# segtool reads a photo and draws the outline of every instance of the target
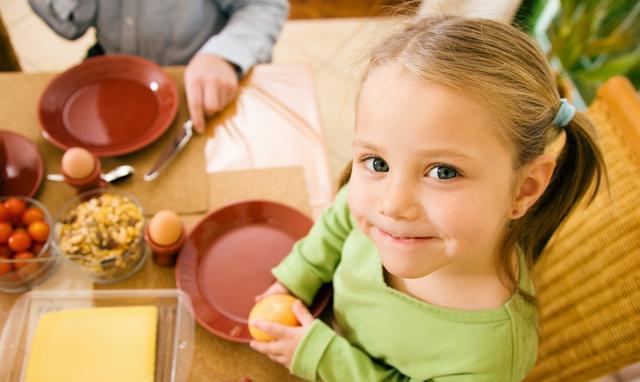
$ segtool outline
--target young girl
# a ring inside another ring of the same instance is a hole
[[[601,156],[594,142],[588,119],[559,97],[552,72],[533,41],[515,28],[492,21],[446,17],[421,20],[380,44],[372,54],[358,98],[351,178],[306,238],[298,242],[289,256],[272,271],[278,281],[263,294],[292,293],[308,305],[323,282],[334,282],[334,314],[340,334],[321,321],[313,319],[301,302],[293,306],[302,327],[289,327],[260,321],[253,324],[278,338],[270,342],[253,342],[250,346],[289,368],[293,374],[309,380],[338,381],[521,381],[535,362],[537,346],[536,315],[529,266],[537,259],[554,232],[593,182],[596,190],[603,170]]]

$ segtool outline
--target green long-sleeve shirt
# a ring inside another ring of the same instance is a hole
[[[535,362],[537,347],[536,317],[534,308],[516,294],[502,306],[494,309],[471,311],[438,307],[424,302],[389,287],[384,281],[383,268],[374,245],[356,225],[347,206],[347,190],[343,188],[332,205],[310,231],[308,236],[296,243],[291,253],[273,271],[274,276],[292,292],[309,304],[323,283],[333,281],[334,295],[334,312],[341,336],[320,320],[315,320],[295,351],[290,369],[293,374],[308,380],[357,382],[392,381],[425,381],[444,382],[485,381],[489,382],[520,381]],[[519,287],[532,294],[533,290],[523,257],[519,256]]]

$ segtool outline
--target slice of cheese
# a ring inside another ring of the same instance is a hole
[[[133,306],[131,307],[106,307],[58,311],[46,314],[41,317],[35,332],[31,345],[25,382],[100,382],[104,381],[133,382],[150,382],[154,381],[157,325],[157,306]]]

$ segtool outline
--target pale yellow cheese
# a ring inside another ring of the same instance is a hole
[[[130,382],[150,382],[154,381],[157,325],[157,306],[133,306],[131,307],[105,307],[69,310],[47,313],[40,318],[31,345],[25,382]]]

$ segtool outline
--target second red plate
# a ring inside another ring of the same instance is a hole
[[[63,149],[75,146],[83,147],[99,156],[107,157],[120,155],[135,151],[157,139],[171,124],[177,112],[178,100],[176,85],[160,66],[143,58],[125,55],[109,55],[89,59],[57,76],[47,87],[41,97],[39,105],[39,119],[46,139]]]
[[[267,289],[275,281],[270,272],[291,250],[296,241],[306,235],[313,223],[309,218],[300,212],[285,205],[267,201],[249,201],[233,204],[213,212],[199,222],[191,232],[178,258],[176,271],[177,286],[189,295],[193,304],[195,319],[206,329],[219,336],[233,341],[248,343],[251,339],[247,324],[248,314],[255,303],[254,297]],[[310,309],[311,313],[318,316],[330,299],[331,289],[326,285],[318,294]]]
[[[4,145],[5,157],[5,167],[3,177],[0,181],[0,196],[5,196],[18,195],[32,197],[36,194],[41,184],[44,174],[44,165],[42,156],[35,143],[22,135],[10,131],[0,130],[0,144]]]

